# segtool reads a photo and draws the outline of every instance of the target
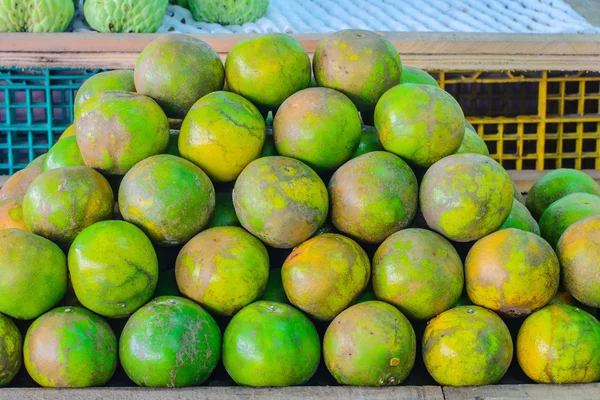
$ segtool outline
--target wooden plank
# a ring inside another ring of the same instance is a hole
[[[204,400],[289,400],[312,399],[345,400],[349,399],[366,400],[444,400],[441,388],[436,386],[405,386],[382,388],[342,387],[313,387],[259,388],[233,387],[208,387],[156,389],[148,388],[104,388],[82,389],[30,389],[8,388],[0,389],[0,399],[5,400],[73,400],[77,399],[128,400],[181,400],[185,399]]]
[[[384,32],[384,36],[391,41],[401,55],[405,63],[427,69],[459,70],[463,69],[510,70],[600,70],[600,35],[569,35],[561,34],[545,35],[470,33],[404,32]],[[25,33],[0,33],[0,66],[38,67],[133,68],[139,52],[159,34],[119,34],[73,33],[39,34]],[[232,34],[228,35],[192,35],[207,42],[224,58],[231,47],[240,40],[253,36],[249,34]],[[299,34],[295,36],[311,56],[324,34]]]
[[[444,387],[443,392],[446,400],[466,400],[470,399],[477,400],[520,400],[524,399],[535,400],[596,400],[600,398],[600,384],[595,383],[593,384],[569,385],[536,385],[532,384],[516,385],[500,385],[477,387]]]

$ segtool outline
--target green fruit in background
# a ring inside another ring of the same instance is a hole
[[[209,93],[223,89],[224,79],[224,69],[223,64],[217,52],[203,41],[188,35],[164,35],[154,40],[144,48],[137,61],[135,71],[135,85],[138,92],[154,99],[163,109],[170,118],[184,118],[196,101]]]
[[[187,8],[189,8],[189,0],[169,0],[170,4],[173,4],[181,6]]]
[[[455,153],[456,154],[474,153],[483,155],[488,156],[490,155],[489,150],[485,142],[477,133],[477,132],[466,126],[462,143],[458,149]]]
[[[153,300],[135,312],[129,319],[120,337],[119,346],[119,358],[127,375],[139,386],[152,387],[181,387],[201,384],[208,378],[217,365],[220,358],[221,346],[221,332],[212,316],[196,303],[184,298],[172,296],[164,296]]]
[[[375,127],[363,125],[361,138],[359,144],[352,154],[351,158],[355,158],[364,154],[375,151],[385,151],[379,139],[378,133]]]
[[[540,229],[538,224],[529,211],[526,206],[521,203],[515,199],[513,199],[513,203],[511,211],[509,215],[499,230],[511,228],[514,228],[534,233],[540,236]]]
[[[404,65],[402,67],[402,73],[400,81],[400,84],[410,83],[417,84],[423,84],[428,85],[439,86],[438,82],[431,75],[425,71],[421,69]]]
[[[47,239],[19,229],[5,229],[0,232],[0,283],[0,312],[18,319],[33,319],[55,306],[65,294],[67,289],[67,270],[66,257],[59,247]]]
[[[515,199],[519,202],[524,205],[526,204],[525,199],[519,188],[515,182],[511,180],[511,183],[513,187],[513,193],[514,199]]]
[[[207,225],[208,228],[222,226],[241,226],[236,214],[234,204],[233,206],[232,192],[215,193],[215,207],[212,216]]]
[[[378,301],[370,301],[350,307],[335,318],[326,331],[323,344],[323,349],[325,364],[338,383],[345,385],[364,386],[376,386],[399,385],[406,379],[414,364],[416,353],[416,342],[415,333],[410,323],[402,313],[391,305]]]
[[[278,154],[302,161],[317,171],[327,171],[336,169],[350,158],[360,142],[361,134],[361,123],[358,111],[350,99],[341,93],[327,88],[308,88],[294,94],[284,101],[276,113],[273,124],[275,144]]]
[[[562,384],[595,382],[600,379],[600,323],[596,318],[581,309],[564,304],[556,304],[545,307],[528,317],[523,323],[518,334],[516,346],[516,354],[520,366],[527,376],[538,383],[555,383]]]
[[[596,307],[600,306],[600,272],[598,260],[600,259],[600,215],[594,215],[577,222],[568,227],[559,239],[556,249],[560,262],[562,275],[562,282],[565,288],[579,301],[589,306]]]
[[[0,387],[8,385],[19,371],[22,364],[22,337],[20,332],[17,327],[11,319],[1,314],[0,315]]]
[[[459,255],[451,244],[439,234],[423,229],[413,229],[402,230],[393,234],[385,240],[377,250],[373,259],[373,287],[378,299],[394,305],[408,317],[414,319],[427,320],[454,306],[460,297],[464,286],[464,275],[463,264]]]
[[[430,321],[426,326],[423,338],[422,351],[425,365],[429,373],[440,385],[449,386],[468,386],[496,384],[504,375],[510,366],[513,355],[513,345],[510,332],[502,319],[492,312],[477,306],[458,306],[443,313]]]
[[[314,375],[320,362],[321,348],[320,339],[312,322],[298,310],[286,304],[264,301],[259,301],[245,307],[232,318],[223,335],[223,363],[229,375],[239,385],[260,387],[267,386],[281,387],[285,386],[300,385],[306,382]]]
[[[230,91],[241,95],[260,108],[275,109],[281,105],[283,101],[295,93],[309,86],[311,71],[310,60],[301,44],[295,39],[289,36],[278,33],[258,36],[238,42],[229,51],[225,64],[225,75]]]
[[[561,236],[568,227],[574,223],[590,216],[600,214],[600,197],[596,195],[585,193],[572,193],[552,203],[543,213],[539,221],[539,227],[541,232],[541,236],[555,249]]]
[[[592,178],[583,172],[575,169],[557,169],[546,174],[535,182],[529,191],[527,196],[526,205],[535,219],[539,220],[544,212],[551,204],[564,197],[570,194],[577,193],[587,193],[600,196],[600,185]]]
[[[510,178],[505,170],[497,162],[486,156],[475,154],[460,154],[449,156],[439,161],[426,171],[422,181],[420,191],[420,208],[429,227],[454,241],[461,242],[467,242],[479,239],[497,230],[504,222],[510,213],[513,201],[513,190]]]
[[[335,172],[329,183],[329,192],[331,200],[331,218],[336,228],[354,238],[369,243],[379,243],[391,234],[409,225],[416,213],[418,187],[416,177],[408,165],[401,158],[386,152],[378,151],[365,154],[349,161]]]
[[[74,103],[74,111],[75,115],[78,115],[84,103],[88,100],[95,94],[108,91],[119,91],[134,92],[136,91],[134,81],[134,72],[130,70],[114,70],[112,71],[107,71],[96,74],[85,81],[78,91]]]
[[[167,270],[160,270],[158,280],[157,286],[153,297],[156,298],[162,296],[183,296],[179,289],[177,285],[175,269],[169,269]]]
[[[54,144],[48,152],[43,165],[43,171],[47,171],[53,169],[75,166],[85,166],[81,153],[77,144],[76,137],[72,136],[61,140]]]
[[[282,279],[282,268],[271,268],[269,271],[269,276],[267,284],[264,292],[260,300],[267,301],[289,304],[290,303],[285,292]]]
[[[264,144],[266,128],[265,121],[257,108],[247,100],[234,93],[220,91],[211,93],[203,97],[195,103],[186,117],[182,125],[179,138],[179,150],[182,156],[202,168],[213,181],[224,182],[235,180],[246,166],[252,161],[258,158]]]
[[[166,154],[169,154],[175,156],[180,157],[179,149],[178,148],[178,144],[180,131],[171,129],[170,131],[169,142],[165,151]]]
[[[169,123],[167,117],[155,101],[148,97],[136,93],[113,91],[108,91],[95,94],[81,107],[74,123],[78,144],[86,165],[111,175],[123,175],[138,162],[150,156],[162,153],[166,150],[169,140]]]
[[[338,31],[328,35],[318,44],[314,55],[313,64],[315,80],[318,86],[327,87],[340,91],[349,97],[360,111],[372,111],[380,98],[386,91],[399,83],[402,71],[402,66],[398,53],[391,43],[375,32],[355,29]]]
[[[86,227],[96,222],[106,220],[112,217],[114,205],[112,189],[107,181],[101,174],[90,168],[84,167],[67,167],[47,171],[38,176],[30,185],[23,200],[23,214],[25,222],[30,231],[45,237],[63,246],[68,246],[78,234]]]
[[[377,103],[374,116],[375,124],[382,144],[385,149],[401,157],[408,162],[421,167],[429,167],[441,159],[455,152],[460,146],[464,138],[465,130],[464,115],[458,102],[447,92],[435,86],[430,85],[402,84],[394,87],[386,92]]]
[[[126,318],[153,297],[158,278],[158,262],[155,251],[150,240],[139,228],[127,222],[121,221],[103,221],[88,227],[79,234],[69,249],[68,260],[70,276],[75,293],[83,306],[101,315],[112,318]]]
[[[210,23],[217,23],[223,25],[240,25],[250,22],[254,22],[265,14],[269,4],[269,0],[248,0],[244,1],[228,0],[188,0],[190,10],[195,20]]]
[[[327,218],[329,207],[327,189],[319,176],[309,167],[297,160],[286,157],[275,156],[260,158],[249,164],[236,180],[233,193],[233,200],[238,219],[244,228],[270,246],[280,248],[292,248],[311,237]]]
[[[371,267],[369,257],[361,247],[351,239],[338,234],[322,234],[308,240],[295,248],[285,261],[282,268],[282,281],[287,296],[292,304],[313,317],[320,320],[331,320],[354,302],[357,297],[364,291],[370,281]]]
[[[269,273],[269,257],[266,249],[262,243],[243,229],[238,227],[215,227],[199,233],[184,246],[178,256],[175,269],[178,287],[183,294],[197,302],[212,312],[224,315],[233,315],[245,306],[260,298],[265,290]]]
[[[74,4],[72,0],[32,0],[22,1],[18,0],[16,1],[2,1],[0,4],[0,32],[33,32],[37,33],[50,32],[62,32],[66,30],[72,19],[74,14]]]
[[[114,373],[117,366],[117,339],[111,328],[105,320],[93,313],[81,307],[73,307],[69,306],[57,308],[37,318],[29,328],[25,337],[23,353],[25,366],[30,376],[40,385],[44,387],[72,388],[81,387],[101,386],[107,383]]]
[[[264,145],[259,156],[260,157],[274,156],[278,155],[276,150],[273,132],[273,128],[267,126],[267,128]]]
[[[165,154],[149,157],[135,165],[125,176],[120,186],[119,193],[119,208],[124,219],[138,226],[155,242],[161,245],[176,245],[184,243],[206,226],[212,214],[215,204],[214,188],[208,176],[199,168],[190,162],[179,157]]]
[[[154,33],[160,28],[168,6],[169,0],[113,0],[109,1],[101,0],[86,0],[84,4],[84,13],[87,23],[94,29],[99,32],[145,33]]]

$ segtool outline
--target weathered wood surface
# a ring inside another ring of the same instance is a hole
[[[444,387],[443,392],[445,400],[596,400],[600,399],[600,384],[562,385],[546,385],[524,384],[522,385],[500,385],[477,387],[466,387],[462,388]]]
[[[316,386],[308,387],[268,388],[220,387],[203,387],[176,389],[126,388],[64,389],[0,389],[0,400],[73,400],[77,399],[96,400],[231,400],[293,400],[308,399],[341,400],[357,399],[372,400],[444,400],[442,389],[436,386],[405,386],[385,388],[339,387]]]
[[[458,70],[600,70],[600,35],[553,34],[544,35],[482,33],[391,32],[382,33],[398,50],[406,64],[427,69]],[[0,66],[40,67],[133,68],[139,52],[159,34],[119,34],[73,33],[40,34],[24,33],[2,33],[0,37]],[[224,58],[234,44],[252,35],[246,34],[222,34],[218,35],[193,35],[207,42]],[[316,46],[324,35],[320,34],[294,34],[311,56]]]

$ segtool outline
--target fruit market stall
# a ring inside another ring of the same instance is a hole
[[[600,397],[600,271],[597,265],[600,249],[600,37],[597,29],[557,1],[539,9],[537,0],[526,3],[538,13],[525,25],[547,34],[437,32],[378,32],[330,27],[352,14],[327,0],[318,3],[341,18],[320,19],[312,34],[248,34],[244,29],[287,29],[298,21],[281,6],[298,7],[296,1],[249,2],[256,6],[238,18],[255,21],[224,34],[164,34],[171,28],[219,31],[223,25],[182,22],[179,7],[161,0],[139,3],[123,0],[123,13],[137,17],[114,21],[108,9],[86,11],[103,2],[89,0],[56,19],[36,22],[68,33],[0,33],[0,138],[0,170],[10,176],[0,181],[0,387],[0,398],[129,398],[133,399],[242,398],[370,398],[429,399],[554,398],[595,399]],[[238,22],[234,9],[194,9],[197,0],[188,0],[191,18]],[[466,1],[475,25],[448,10],[458,28],[483,30],[477,4]],[[407,1],[404,15],[424,29],[436,22],[414,17],[415,2]],[[102,31],[159,30],[154,34],[89,32],[91,28]],[[495,20],[512,33],[518,18]],[[394,17],[394,2],[382,1],[380,9]],[[366,20],[364,28],[377,29],[377,18]],[[29,14],[23,27],[31,29],[35,14]]]

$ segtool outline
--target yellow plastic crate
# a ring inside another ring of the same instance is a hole
[[[492,157],[501,163],[506,169],[515,170],[535,169],[539,170],[559,168],[600,169],[600,73],[579,71],[569,72],[541,71],[511,72],[457,71],[432,71],[440,86],[452,94],[461,104],[467,118],[476,128],[479,134],[487,143]]]

